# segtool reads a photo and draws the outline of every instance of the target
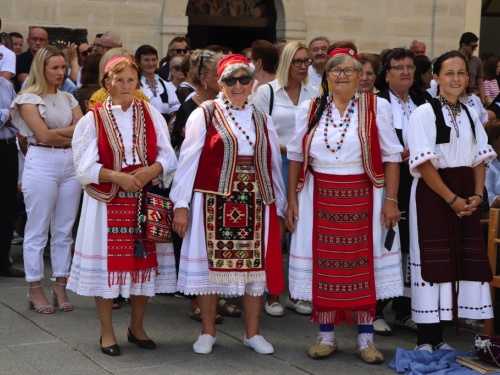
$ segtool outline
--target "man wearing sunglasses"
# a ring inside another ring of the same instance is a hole
[[[16,65],[16,71],[19,87],[23,84],[29,73],[34,56],[39,49],[49,45],[49,39],[47,31],[42,28],[35,27],[29,30],[27,41],[28,47],[29,47],[27,51],[17,56]]]
[[[478,95],[483,103],[485,102],[484,78],[483,67],[481,59],[476,56],[473,56],[474,52],[478,47],[478,38],[473,32],[467,32],[462,35],[459,44],[460,46],[459,51],[466,58],[468,67],[469,79],[469,89],[473,89],[478,91]]]
[[[160,67],[158,71],[158,75],[164,80],[168,80],[170,72],[169,71],[169,63],[171,59],[177,56],[181,56],[182,57],[186,55],[190,54],[189,43],[189,39],[185,37],[175,37],[169,44],[167,54],[160,62]]]

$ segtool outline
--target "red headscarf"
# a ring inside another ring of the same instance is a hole
[[[236,64],[242,64],[248,67],[249,67],[249,63],[247,59],[243,56],[239,54],[232,54],[220,60],[217,71],[218,77],[222,77],[223,72],[230,66]]]
[[[345,54],[350,56],[359,61],[359,57],[357,53],[352,49],[348,48],[336,48],[330,52],[329,58],[331,59],[333,56],[341,54]]]
[[[126,57],[125,57],[120,56],[112,58],[105,66],[104,71],[105,74],[114,64],[124,60],[132,61],[130,58]]]

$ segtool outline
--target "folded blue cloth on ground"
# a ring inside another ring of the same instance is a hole
[[[407,351],[401,348],[396,348],[395,357],[388,366],[399,373],[407,375],[428,375],[426,374],[440,375],[459,374],[476,375],[479,373],[456,362],[456,356],[470,356],[470,352],[463,352],[448,350],[437,350],[432,353],[425,350],[419,350]]]

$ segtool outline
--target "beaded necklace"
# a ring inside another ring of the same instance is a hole
[[[397,100],[399,105],[400,105],[403,112],[408,121],[409,121],[410,118],[412,113],[410,104],[411,102],[411,98],[408,94],[408,98],[407,102],[404,102],[400,97],[400,96],[395,93],[391,90],[389,89],[390,92],[395,96]]]
[[[437,95],[436,98],[437,98],[441,101],[442,106],[447,108],[449,116],[452,122],[455,129],[457,138],[459,138],[459,128],[456,119],[456,115],[457,115],[461,113],[461,106],[459,101],[458,100],[456,104],[453,104],[446,99],[440,95]]]
[[[136,160],[135,152],[136,150],[136,106],[135,102],[132,103],[133,113],[133,124],[132,129],[133,127],[132,142],[132,164],[127,163],[124,141],[120,130],[117,124],[112,108],[112,101],[110,97],[107,102],[107,109],[112,121],[115,132],[118,136],[119,142],[122,152],[123,157],[123,161],[125,165],[129,167],[135,164]]]
[[[253,147],[253,142],[250,141],[250,138],[246,131],[242,129],[242,128],[236,120],[232,113],[232,110],[244,110],[248,104],[248,101],[245,101],[244,105],[240,107],[237,107],[230,103],[230,102],[227,98],[223,98],[226,111],[236,127],[237,127],[252,147]]]
[[[343,140],[350,124],[351,118],[354,111],[354,105],[358,102],[359,94],[357,91],[349,103],[347,108],[344,113],[344,115],[340,124],[335,124],[332,115],[333,99],[333,95],[331,94],[328,96],[326,120],[324,130],[324,135],[325,145],[327,149],[333,153],[339,152],[343,144]],[[339,141],[336,148],[331,147],[328,141],[328,131],[329,123],[333,124],[333,128],[340,128],[341,133],[341,137]]]
[[[158,96],[157,95],[157,84],[156,79],[153,79],[153,85],[152,87],[148,79],[146,78],[145,80],[148,87],[152,92],[154,97]]]

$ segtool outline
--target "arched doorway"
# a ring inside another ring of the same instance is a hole
[[[276,11],[273,0],[189,0],[186,12],[188,19],[188,36],[191,40],[191,48],[203,48],[209,45],[217,44],[230,48],[233,52],[238,53],[243,49],[250,46],[252,42],[258,39],[263,39],[273,42],[276,38]]]

